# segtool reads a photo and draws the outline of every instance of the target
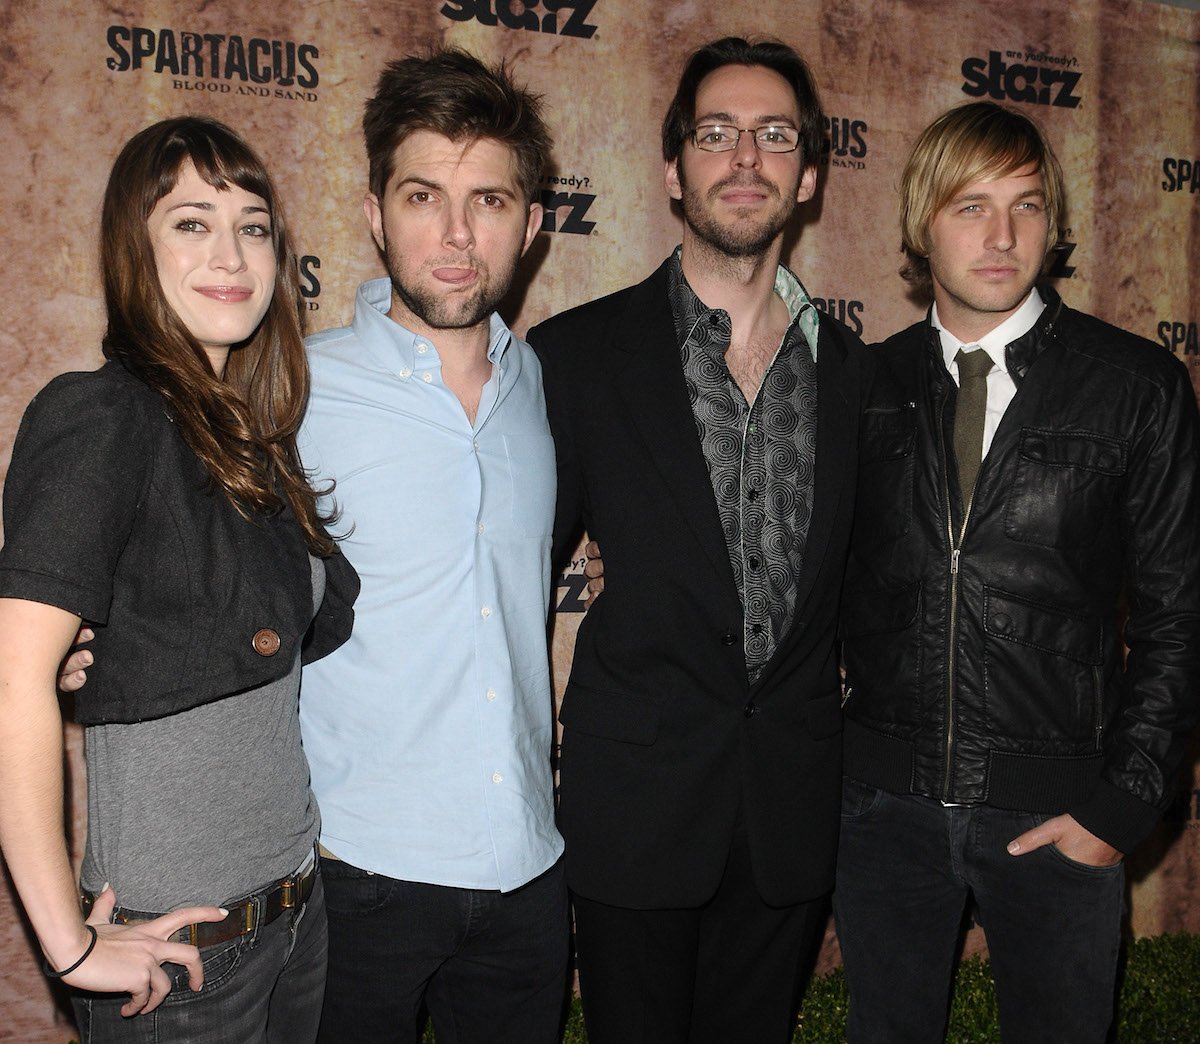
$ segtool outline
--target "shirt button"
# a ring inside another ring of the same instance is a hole
[[[485,525],[482,521],[477,524],[477,533],[482,535],[485,531]]]
[[[417,350],[418,354],[426,354],[428,347],[425,343],[419,343],[417,346]]]
[[[754,716],[759,711],[756,705],[752,700],[745,705],[743,713],[744,713],[744,717],[748,719]]]
[[[262,628],[253,635],[252,645],[256,653],[265,657],[274,656],[279,650],[281,646],[281,638],[275,630],[268,628]]]
[[[736,638],[732,632],[728,632],[721,636],[721,644],[725,646],[730,646],[734,645]]]
[[[406,379],[411,377],[412,373],[411,368],[403,368],[400,372],[400,377]]]
[[[751,487],[747,492],[747,498],[752,501],[756,499],[757,495],[757,490]]]
[[[481,608],[481,616],[485,619],[490,617],[492,611],[489,606],[485,606]]]
[[[431,373],[427,371],[427,372],[422,373],[422,380],[427,383],[431,383],[433,378]]]
[[[503,782],[503,778],[502,774],[498,772],[494,772],[491,778],[493,783],[496,784]]]
[[[751,555],[748,560],[749,568],[756,570],[760,567],[761,561],[759,557],[754,555]]]
[[[486,698],[488,702],[494,702],[497,698],[497,692],[493,689],[489,689],[486,694]]]
[[[757,635],[762,633],[764,629],[763,625],[760,623],[754,623],[751,628],[752,633]]]

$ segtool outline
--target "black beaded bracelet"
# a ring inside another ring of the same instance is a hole
[[[85,924],[85,928],[90,932],[91,938],[85,950],[78,960],[69,967],[61,971],[55,971],[51,969],[47,961],[43,958],[43,970],[46,976],[53,979],[60,979],[76,970],[90,955],[97,943],[98,935],[96,928],[90,924]]]

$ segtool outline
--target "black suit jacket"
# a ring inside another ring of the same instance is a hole
[[[816,897],[831,887],[839,815],[841,716],[834,634],[852,510],[863,348],[852,333],[822,314],[818,350],[818,419],[814,503],[792,628],[754,686],[748,682],[742,642],[742,614],[708,472],[685,389],[664,266],[639,285],[565,313],[530,330],[529,338],[542,360],[548,412],[557,447],[559,487],[554,560],[571,551],[581,523],[602,548],[607,586],[580,626],[563,708],[560,826],[565,837],[568,882],[577,893],[602,902],[643,909],[696,906],[710,898],[719,883],[738,815],[748,831],[756,882],[765,901],[783,905]]]

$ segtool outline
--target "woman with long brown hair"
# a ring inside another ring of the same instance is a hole
[[[159,122],[131,138],[116,160],[104,198],[100,254],[108,320],[100,370],[57,377],[31,402],[18,433],[4,494],[5,545],[0,551],[0,846],[44,954],[46,973],[71,985],[83,1040],[298,1041],[315,1038],[325,970],[324,906],[314,853],[319,824],[296,719],[300,661],[331,651],[348,636],[357,579],[327,534],[296,452],[295,436],[308,391],[297,266],[277,194],[260,160],[242,140],[213,119],[183,117]],[[89,837],[77,886],[63,836],[62,726],[54,677],[82,622],[94,631],[95,664],[75,710],[86,731]]]

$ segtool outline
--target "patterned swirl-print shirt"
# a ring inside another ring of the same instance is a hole
[[[678,336],[685,384],[711,480],[736,584],[743,607],[745,655],[750,682],[755,681],[793,622],[797,578],[802,564],[812,507],[817,411],[816,356],[818,321],[816,310],[796,277],[781,265],[776,274],[775,291],[788,307],[792,321],[752,403],[748,402],[727,367],[724,355],[731,341],[732,323],[727,311],[707,308],[686,282],[677,249],[670,267],[670,300]]]

